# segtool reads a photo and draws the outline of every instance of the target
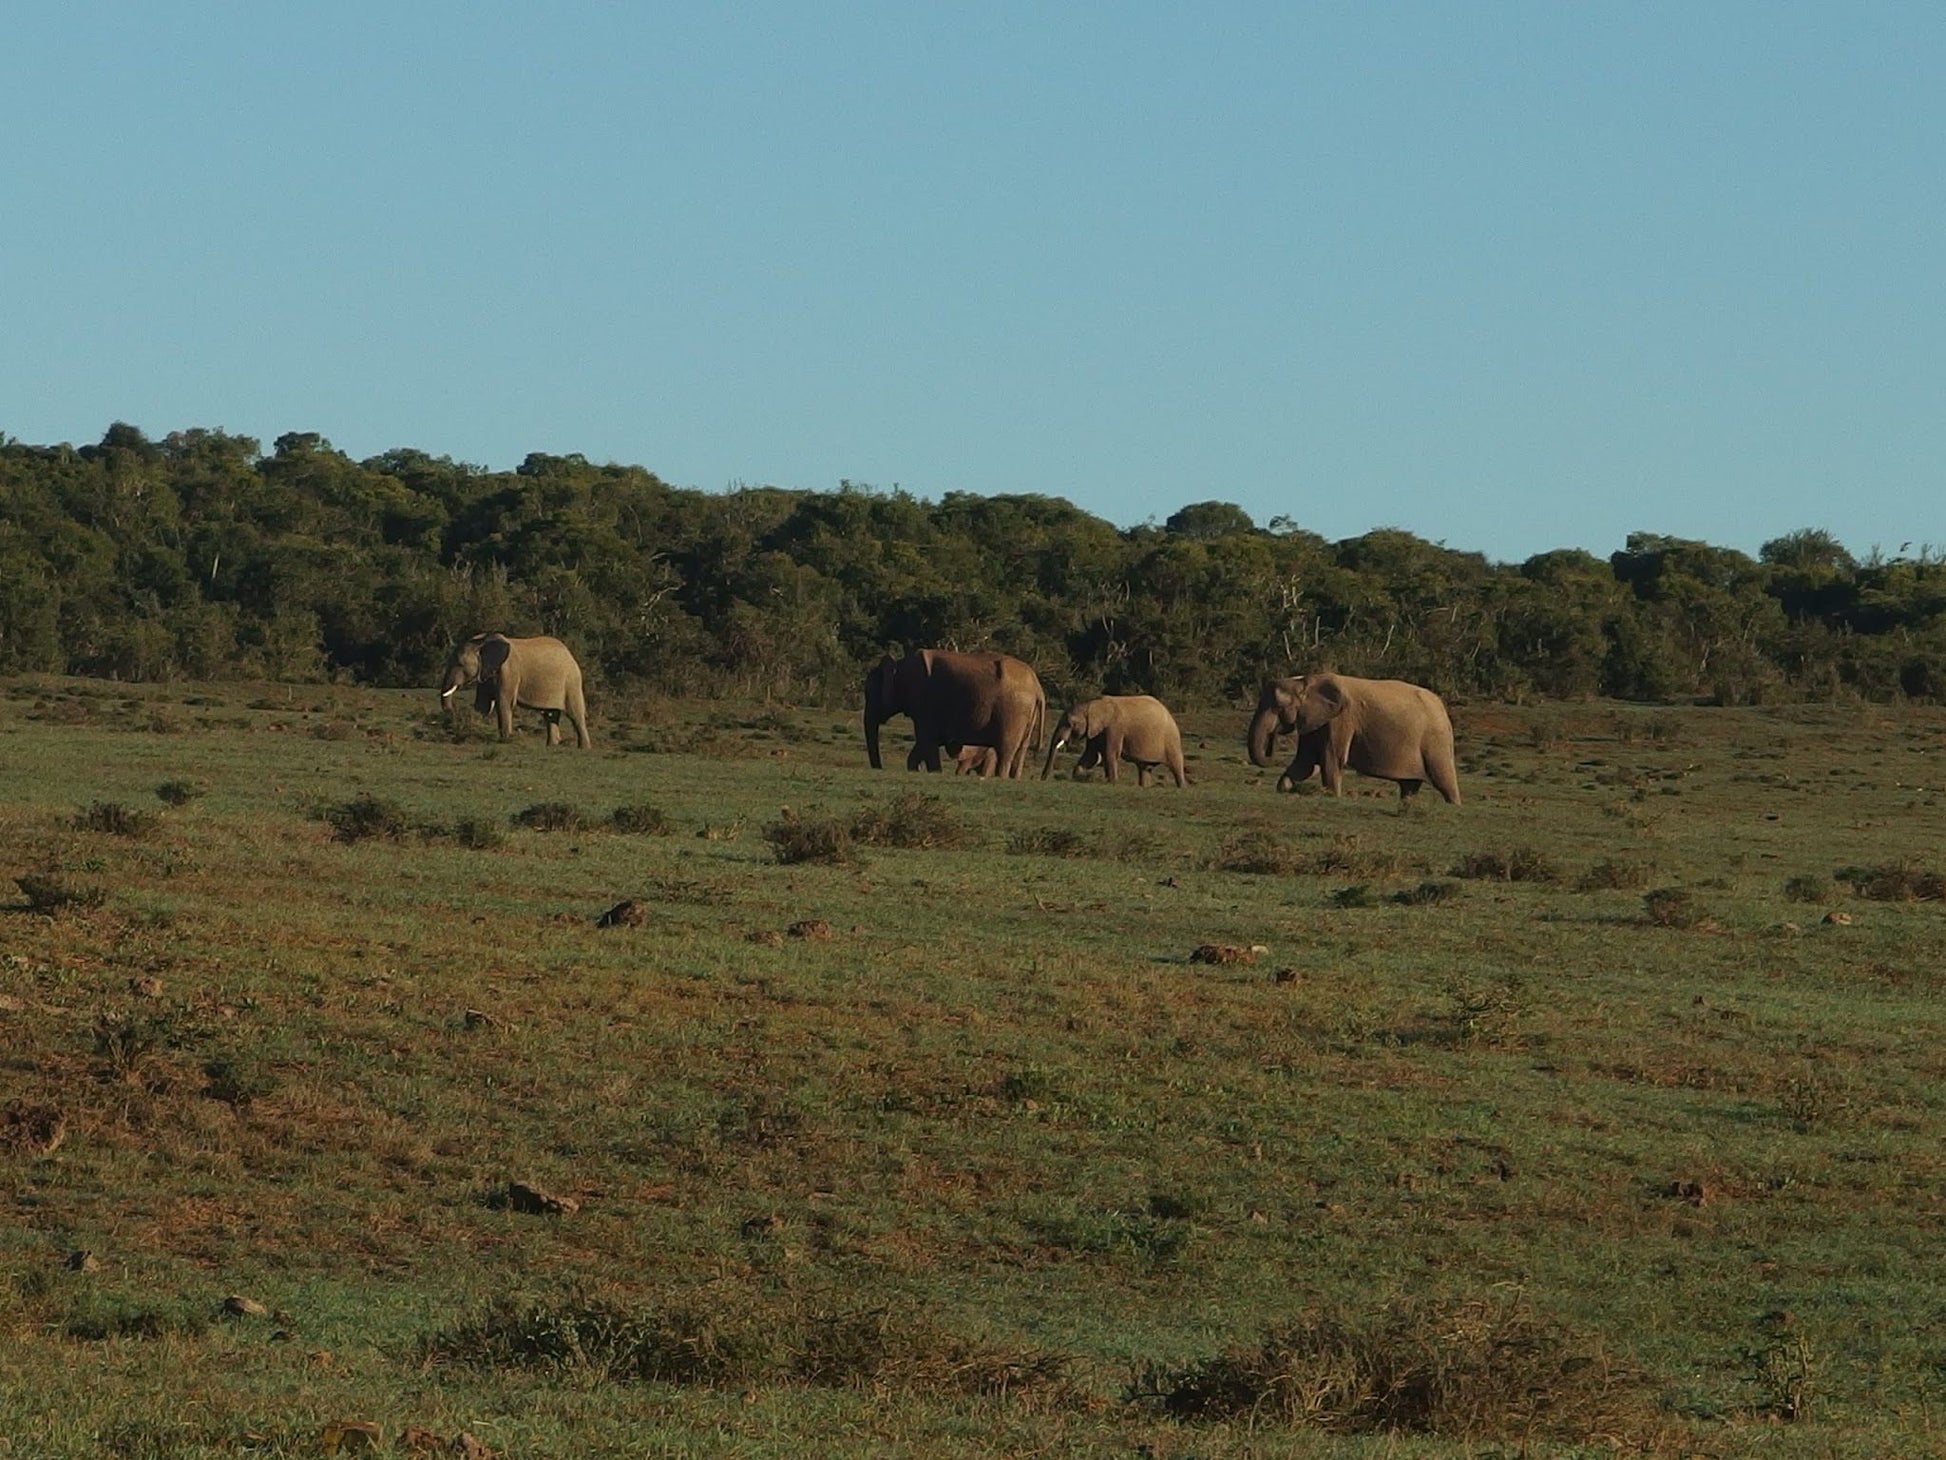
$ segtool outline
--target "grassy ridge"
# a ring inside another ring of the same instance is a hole
[[[1527,1434],[1680,1453],[1873,1454],[1923,1449],[1940,1395],[1941,988],[1946,915],[1925,877],[1946,866],[1946,715],[1866,710],[1460,709],[1464,807],[1395,811],[1390,786],[1281,798],[1241,756],[1242,713],[1186,716],[1191,790],[872,774],[846,716],[648,702],[612,708],[593,754],[450,731],[417,696],[341,690],[144,687],[17,681],[0,700],[0,872],[54,880],[82,899],[50,913],[0,912],[1,1132],[16,1220],[0,1236],[0,1430],[60,1455],[313,1454],[334,1420],[472,1433],[504,1455],[859,1453],[1447,1454]],[[858,832],[849,862],[779,864],[766,828],[822,819]],[[516,818],[551,805],[578,810],[581,829],[537,830]],[[639,902],[640,925],[595,926],[622,900]],[[1191,963],[1202,944],[1246,950],[1235,963]],[[564,1200],[555,1212],[524,1210],[516,1185]],[[224,1316],[229,1293],[272,1311]]]

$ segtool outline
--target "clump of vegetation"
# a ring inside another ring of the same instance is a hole
[[[753,1314],[710,1312],[694,1307],[636,1308],[597,1298],[575,1296],[556,1304],[496,1299],[483,1312],[423,1341],[422,1356],[430,1362],[459,1363],[481,1368],[576,1371],[609,1381],[712,1385],[744,1382],[758,1374],[772,1362],[772,1332]]]
[[[80,810],[68,821],[73,830],[101,833],[135,839],[147,836],[157,826],[158,818],[152,813],[131,809],[118,802],[96,800]]]
[[[1857,895],[1873,901],[1901,902],[1946,900],[1946,876],[1905,860],[1870,867],[1848,866],[1837,869],[1834,876],[1839,880],[1850,884]]]
[[[1420,881],[1416,887],[1402,890],[1392,895],[1391,902],[1405,906],[1429,906],[1448,901],[1460,895],[1462,890],[1457,883],[1432,879]]]
[[[473,850],[494,850],[504,845],[506,840],[505,832],[496,822],[483,817],[469,815],[458,818],[452,825],[452,838],[462,847]]]
[[[811,863],[842,865],[854,861],[856,856],[849,829],[835,818],[823,815],[802,816],[786,807],[782,817],[764,826],[763,835],[779,862],[788,865]]]
[[[1041,826],[1019,829],[1009,834],[1004,847],[1009,854],[1076,858],[1090,856],[1094,849],[1088,838],[1071,827]]]
[[[610,814],[609,823],[613,830],[621,834],[662,836],[670,834],[673,828],[667,814],[655,805],[646,802],[616,806]]]
[[[1665,887],[1648,891],[1643,898],[1645,912],[1650,922],[1662,927],[1684,929],[1696,926],[1702,919],[1702,913],[1690,891],[1675,887]]]
[[[208,1083],[204,1093],[209,1097],[240,1109],[274,1092],[279,1083],[274,1073],[257,1061],[240,1057],[228,1057],[209,1060],[202,1069]]]
[[[1403,1432],[1466,1440],[1612,1441],[1617,1436],[1648,1437],[1658,1425],[1655,1389],[1640,1371],[1607,1355],[1596,1341],[1536,1315],[1520,1300],[1402,1301],[1374,1313],[1319,1312],[1271,1329],[1258,1342],[1241,1344],[1182,1368],[1149,1367],[1139,1375],[1128,1396],[1184,1421],[1237,1419],[1346,1433]]]
[[[904,849],[939,849],[965,845],[972,837],[960,815],[940,795],[909,791],[895,797],[884,806],[862,808],[849,826],[850,837],[856,844]]]
[[[1231,836],[1218,849],[1211,859],[1211,867],[1216,870],[1258,875],[1284,875],[1298,871],[1299,858],[1283,837],[1263,829],[1247,829]]]
[[[475,1316],[421,1340],[423,1360],[482,1368],[572,1372],[605,1381],[714,1386],[782,1381],[827,1388],[894,1389],[910,1392],[1063,1402],[1076,1397],[1066,1377],[1069,1356],[1037,1350],[1012,1351],[959,1338],[922,1312],[895,1312],[889,1307],[800,1311],[794,1304],[765,1311],[733,1304],[643,1306],[579,1295],[554,1303],[496,1300]]]
[[[1338,889],[1331,893],[1329,899],[1333,906],[1344,909],[1353,909],[1373,906],[1376,902],[1376,896],[1368,884],[1357,884]]]
[[[206,794],[206,788],[198,782],[182,779],[163,782],[155,787],[154,794],[168,806],[180,807]]]
[[[374,839],[401,840],[411,829],[411,822],[404,809],[395,802],[369,793],[361,793],[352,800],[324,809],[322,818],[332,827],[335,840],[348,843]]]
[[[1831,881],[1814,875],[1801,874],[1790,877],[1784,885],[1784,896],[1788,901],[1811,904],[1821,904],[1831,901],[1835,889]]]
[[[1604,859],[1590,867],[1576,882],[1576,890],[1584,892],[1604,890],[1639,890],[1645,888],[1650,876],[1650,868],[1640,863]]]
[[[87,910],[100,907],[106,899],[105,890],[98,885],[73,883],[54,872],[19,874],[14,880],[27,901],[27,907],[32,912],[50,915],[72,910]]]
[[[1505,850],[1492,850],[1473,853],[1464,857],[1450,869],[1449,875],[1466,879],[1551,884],[1560,880],[1560,869],[1545,853],[1535,848],[1523,846]]]
[[[539,832],[574,832],[584,830],[588,824],[581,812],[570,803],[556,801],[532,804],[513,814],[511,820],[515,825]]]
[[[1364,846],[1357,836],[1340,835],[1327,847],[1296,860],[1295,870],[1302,874],[1322,876],[1341,875],[1380,879],[1396,878],[1430,870],[1424,859],[1399,849],[1388,847],[1371,848]]]

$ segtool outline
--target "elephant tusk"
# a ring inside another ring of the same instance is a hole
[[[442,700],[449,699],[456,692],[457,686],[443,690],[440,696]]]

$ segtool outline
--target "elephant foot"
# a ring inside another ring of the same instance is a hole
[[[1279,777],[1274,786],[1277,793],[1289,793],[1295,790],[1294,784],[1288,774]]]

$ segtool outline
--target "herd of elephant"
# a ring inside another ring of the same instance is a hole
[[[1459,804],[1452,728],[1445,705],[1433,691],[1403,681],[1365,679],[1326,673],[1276,679],[1264,685],[1247,734],[1248,756],[1255,766],[1273,765],[1277,737],[1295,736],[1295,755],[1276,782],[1278,791],[1290,790],[1317,772],[1326,791],[1337,795],[1345,769],[1398,784],[1402,801],[1428,782],[1448,803]],[[1046,697],[1033,667],[1004,653],[927,649],[883,659],[865,676],[863,729],[870,765],[880,769],[879,727],[894,716],[908,716],[915,735],[906,768],[941,771],[943,754],[954,756],[957,769],[986,776],[1023,777],[1045,734]],[[542,712],[550,745],[561,742],[560,719],[567,718],[579,747],[590,745],[580,669],[569,649],[556,638],[481,633],[460,644],[449,661],[440,694],[443,706],[468,682],[475,685],[475,709],[496,717],[502,739],[512,736],[516,707]],[[1072,773],[1079,779],[1099,765],[1112,783],[1126,761],[1146,787],[1160,767],[1180,786],[1187,785],[1179,726],[1164,703],[1148,695],[1107,695],[1076,703],[1062,715],[1049,742],[1041,774],[1046,779],[1058,752],[1072,743],[1083,747]]]

